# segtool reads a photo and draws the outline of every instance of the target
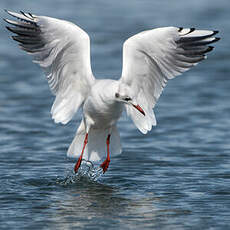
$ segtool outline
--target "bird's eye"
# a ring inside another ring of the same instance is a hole
[[[129,97],[124,98],[125,101],[130,101],[132,99]]]
[[[118,98],[119,97],[119,93],[115,93],[115,97]]]

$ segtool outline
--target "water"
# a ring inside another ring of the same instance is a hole
[[[122,138],[123,154],[112,159],[108,172],[92,180],[85,175],[75,177],[72,171],[75,162],[67,158],[65,154],[79,123],[79,116],[66,126],[57,125],[52,122],[49,111],[54,99],[49,90],[46,81],[39,68],[31,63],[31,58],[17,48],[16,44],[9,39],[9,34],[4,28],[4,22],[1,23],[0,34],[0,183],[0,229],[177,229],[230,229],[230,118],[229,90],[230,86],[229,21],[230,2],[222,0],[164,1],[133,0],[108,2],[104,0],[94,1],[44,1],[31,1],[1,0],[0,7],[13,10],[28,10],[34,13],[67,19],[78,23],[89,33],[92,43],[92,65],[94,73],[98,78],[109,76],[117,80],[121,73],[122,42],[130,36],[143,30],[168,25],[195,27],[220,30],[221,41],[216,44],[216,49],[210,54],[208,59],[188,73],[169,82],[155,109],[158,124],[148,135],[142,135],[124,115],[119,124]],[[2,10],[1,17],[6,16]]]

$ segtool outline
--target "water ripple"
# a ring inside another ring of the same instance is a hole
[[[122,58],[122,45],[125,39],[141,31],[155,27],[170,25],[218,29],[222,38],[215,46],[215,50],[210,54],[208,59],[187,73],[169,82],[154,110],[158,124],[148,135],[142,135],[134,126],[127,116],[122,118],[119,124],[123,149],[121,156],[112,157],[108,171],[104,174],[98,165],[83,161],[77,175],[72,171],[75,161],[66,158],[66,151],[74,136],[80,119],[79,113],[67,126],[54,124],[50,115],[50,111],[54,98],[49,90],[47,82],[41,71],[31,63],[31,57],[18,50],[16,44],[9,40],[9,34],[1,25],[0,36],[0,191],[0,229],[146,229],[194,229],[211,229],[216,230],[229,229],[230,192],[230,118],[230,94],[229,13],[229,1],[202,0],[182,1],[155,1],[141,0],[124,1],[118,0],[108,2],[104,0],[92,1],[57,0],[53,11],[53,1],[1,0],[1,8],[16,10],[30,9],[33,13],[66,19],[81,25],[90,35],[92,47],[92,67],[95,75],[100,78],[109,77],[118,79],[121,73]]]
[[[80,181],[87,181],[92,182],[98,181],[98,180],[101,176],[103,173],[103,171],[101,167],[95,167],[93,163],[91,161],[87,161],[83,159],[81,165],[76,174],[73,172],[69,173],[64,179],[62,178],[57,178],[56,183],[59,184],[67,186],[67,185],[76,183]]]

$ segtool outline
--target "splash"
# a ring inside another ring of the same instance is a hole
[[[101,176],[103,173],[103,172],[102,168],[98,166],[94,166],[94,165],[91,161],[87,161],[83,159],[81,165],[76,174],[74,172],[70,172],[64,179],[62,178],[57,178],[57,183],[63,185],[73,184],[80,181],[90,181],[94,182],[98,180]]]

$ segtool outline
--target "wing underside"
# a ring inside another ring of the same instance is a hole
[[[44,70],[51,90],[56,96],[56,98],[51,110],[52,116],[56,123],[60,122],[64,124],[71,120],[74,115],[85,99],[95,79],[91,71],[90,56],[90,41],[86,32],[71,22],[43,16],[38,16],[23,12],[18,13],[7,11],[9,15],[13,16],[16,20],[4,19],[9,24],[6,28],[15,34],[12,38],[19,43],[20,48],[24,50],[29,54],[33,56],[33,61],[39,65]]]
[[[140,131],[144,133],[148,132],[156,122],[155,115],[152,111],[164,88],[168,80],[173,78],[181,74],[205,59],[207,53],[213,50],[213,46],[209,45],[219,40],[219,38],[214,37],[219,31],[197,30],[193,28],[188,29],[173,27],[165,27],[142,32],[126,40],[123,47],[123,65],[121,81],[131,87],[136,97],[137,101],[148,115],[142,116],[133,108],[126,106],[127,112]]]

